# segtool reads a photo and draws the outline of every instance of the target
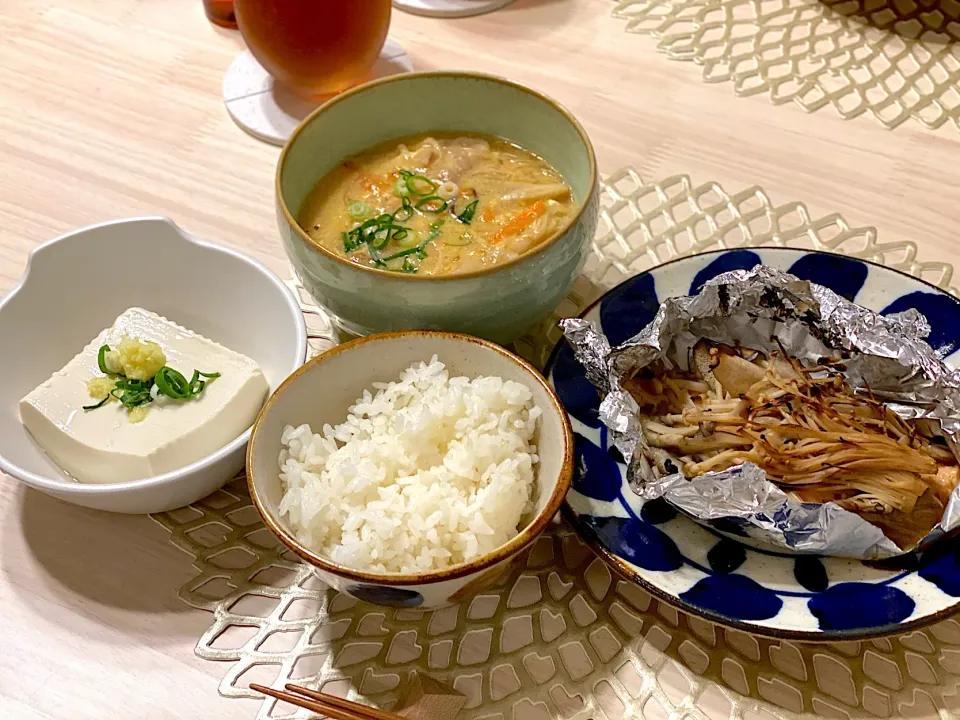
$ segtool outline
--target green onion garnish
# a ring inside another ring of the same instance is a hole
[[[385,263],[398,258],[405,257],[421,252],[421,246],[417,245],[397,252],[383,258],[382,261]]]
[[[393,213],[393,220],[402,222],[407,220],[413,215],[413,207],[408,197],[404,196],[402,199],[402,206]]]
[[[470,224],[474,216],[478,204],[478,200],[473,200],[459,215],[455,215],[457,220],[464,224]]]
[[[405,176],[397,179],[394,185],[394,192],[397,196],[404,197],[410,193],[410,191],[407,186],[406,180]]]
[[[380,250],[386,247],[390,240],[391,230],[391,226],[389,225],[379,229],[373,234],[372,239],[369,243],[369,247]]]
[[[417,255],[421,260],[426,257],[426,253],[425,249],[427,245],[441,234],[442,221],[436,222],[430,224],[431,232],[422,242],[415,246],[394,253],[381,259],[384,264],[392,260],[403,257],[413,260],[409,256]],[[411,270],[402,268],[401,272],[415,272],[417,269]],[[403,266],[407,266],[406,260]]]
[[[106,353],[111,351],[110,346],[105,344],[99,348],[97,361],[99,368],[104,374],[108,375],[112,374],[107,367],[106,362]]]
[[[420,200],[415,204],[416,209],[426,213],[440,214],[447,209],[447,201],[437,195],[431,195]]]
[[[149,392],[125,392],[119,399],[124,406],[129,409],[150,403],[152,399]]]
[[[82,405],[82,409],[86,411],[97,409],[103,406],[107,402],[108,402],[111,396],[109,394],[99,402],[93,405],[83,406]]]
[[[196,370],[195,370],[190,382],[190,389],[191,395],[196,396],[203,392],[208,382],[220,377],[220,373],[206,373]],[[205,377],[207,380],[200,379]]]
[[[416,243],[416,232],[400,223],[410,219],[416,211],[439,215],[452,207],[452,203],[434,194],[428,194],[437,187],[433,182],[424,177],[401,169],[401,177],[408,192],[401,195],[401,206],[391,214],[384,213],[359,223],[350,231],[340,233],[345,252],[349,253],[365,246],[375,267],[407,273],[417,272],[418,266],[416,259],[422,260],[426,258],[426,246],[440,235],[443,219],[437,219],[429,224],[430,233],[422,242]],[[462,222],[468,222],[476,208],[476,201],[464,210],[458,218]],[[398,251],[385,255],[381,254],[390,244],[393,240],[399,247]],[[388,263],[401,258],[405,260],[400,267],[389,267]],[[200,383],[191,380],[186,387],[200,387]],[[415,195],[414,202],[407,195]]]
[[[98,350],[98,364],[105,374],[113,378],[114,386],[106,397],[95,404],[81,407],[85,410],[95,410],[105,405],[111,398],[115,399],[128,409],[146,405],[154,401],[151,391],[156,385],[157,391],[173,399],[181,400],[196,396],[203,392],[208,382],[220,377],[220,373],[207,373],[195,370],[189,383],[181,373],[167,366],[162,367],[153,378],[146,380],[138,380],[127,378],[122,372],[116,373],[109,372],[106,367],[105,356],[111,349],[105,344]]]
[[[345,252],[349,253],[357,249],[361,244],[358,234],[342,232],[341,237]]]
[[[129,409],[152,402],[152,398],[150,394],[150,390],[153,385],[153,380],[146,381],[132,380],[120,375],[115,382],[115,387],[110,391],[110,396],[117,400],[125,407]]]
[[[356,201],[349,204],[347,209],[350,216],[355,220],[360,220],[366,217],[369,213],[369,209],[366,203],[360,201]]]
[[[193,396],[200,394],[204,389],[207,382],[201,379],[201,375],[205,375],[196,370],[195,370],[189,384],[190,390],[190,394]]]
[[[425,196],[436,191],[437,185],[433,182],[424,176],[415,174],[405,170],[400,170],[401,178],[405,181],[405,185],[410,194]]]
[[[158,390],[168,397],[175,399],[183,399],[191,397],[190,384],[182,374],[164,365],[157,373],[154,380],[157,386]]]

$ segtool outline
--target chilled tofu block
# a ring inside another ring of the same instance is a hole
[[[270,389],[258,364],[248,358],[144,309],[132,308],[123,313],[112,326],[102,332],[68,364],[20,401],[20,420],[46,453],[72,477],[84,483],[115,483],[144,478],[181,468],[218,450],[251,426]],[[126,337],[159,344],[166,358],[166,365],[190,378],[195,370],[221,375],[208,383],[201,393],[182,401],[160,396],[134,416],[115,398],[94,410],[82,409],[98,402],[91,398],[88,381],[105,377],[98,364],[98,351],[104,344],[115,348]]]

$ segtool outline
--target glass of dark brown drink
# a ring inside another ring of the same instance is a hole
[[[313,99],[337,93],[365,80],[379,55],[387,36],[391,13],[391,0],[235,0],[235,9],[238,25],[250,50],[259,63],[277,80],[304,98]]]

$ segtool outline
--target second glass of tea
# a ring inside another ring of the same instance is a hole
[[[387,36],[391,13],[391,0],[235,0],[235,10],[238,26],[253,56],[275,79],[302,97],[317,100],[343,91],[365,80],[378,58]]]

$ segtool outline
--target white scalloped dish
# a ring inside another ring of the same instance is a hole
[[[18,406],[21,398],[48,379],[129,307],[144,307],[257,362],[272,390],[305,361],[307,329],[295,299],[280,279],[259,263],[232,250],[191,238],[167,218],[151,217],[107,222],[63,235],[38,247],[30,256],[22,281],[0,302],[0,362],[5,380],[0,386],[0,469],[31,487],[68,502],[97,509],[128,513],[150,513],[187,505],[216,490],[242,468],[249,428],[206,457],[161,475],[119,483],[79,483],[67,475],[48,456],[22,425]]]

